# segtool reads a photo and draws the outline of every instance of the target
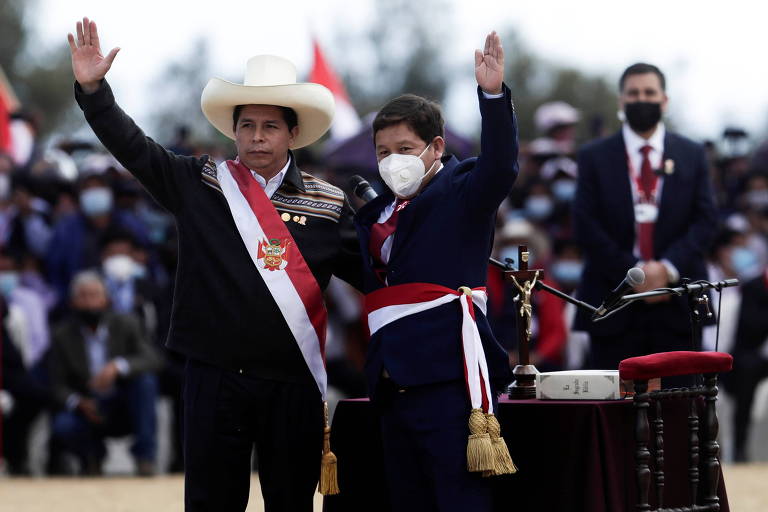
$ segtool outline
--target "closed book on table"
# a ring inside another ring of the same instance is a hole
[[[574,370],[566,371],[539,373],[536,377],[536,398],[546,400],[616,400],[624,397],[618,370]]]
[[[620,380],[618,370],[571,370],[565,371],[539,373],[536,377],[536,398],[544,400],[613,400],[631,397],[634,395],[634,384],[632,380]],[[661,389],[661,379],[655,378],[648,381],[648,393]]]

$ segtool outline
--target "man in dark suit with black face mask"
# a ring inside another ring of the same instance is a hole
[[[706,279],[705,254],[716,229],[716,212],[703,148],[689,139],[667,131],[662,118],[668,104],[664,74],[655,66],[639,62],[626,69],[620,79],[620,107],[623,124],[620,132],[587,145],[579,152],[577,193],[574,203],[575,233],[585,255],[585,267],[578,293],[581,299],[593,304],[600,304],[606,296],[625,276],[629,268],[637,266],[644,270],[646,277],[644,284],[635,288],[639,292],[666,286],[676,286],[681,278]],[[573,328],[589,331],[591,340],[591,368],[616,369],[621,360],[628,357],[672,350],[688,350],[692,348],[686,298],[666,296],[632,304],[604,321],[592,323],[588,314],[579,313]]]

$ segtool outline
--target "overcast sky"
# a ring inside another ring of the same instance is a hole
[[[657,64],[667,73],[671,115],[682,132],[694,137],[717,137],[725,124],[737,124],[762,135],[768,128],[768,67],[765,55],[768,45],[768,9],[760,2],[741,0],[720,1],[652,0],[637,2],[585,0],[579,1],[453,0],[450,14],[457,34],[445,42],[443,50],[471,68],[473,49],[481,44],[488,30],[516,27],[528,48],[542,57],[614,79],[629,64],[641,60]],[[151,84],[169,61],[188,54],[191,43],[200,36],[209,38],[214,72],[218,77],[240,77],[248,56],[273,52],[295,61],[301,75],[307,73],[311,62],[310,33],[314,33],[328,46],[338,39],[336,31],[387,21],[374,18],[369,0],[250,0],[179,1],[175,0],[38,0],[32,22],[44,47],[65,40],[66,32],[74,30],[74,22],[85,14],[98,22],[105,52],[115,45],[122,48],[109,75],[121,105],[140,122],[148,120],[151,107]],[[449,93],[446,116],[456,125],[475,125],[477,118],[472,93],[459,86]],[[417,15],[429,20],[432,13],[417,9]],[[343,52],[328,48],[336,59],[343,58]],[[507,54],[516,50],[505,45]]]

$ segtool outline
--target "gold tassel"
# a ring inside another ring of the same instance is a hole
[[[469,419],[469,425],[470,433],[467,446],[467,467],[469,472],[475,472],[492,471],[494,467],[494,455],[493,448],[490,437],[488,433],[488,422],[486,417],[481,409],[472,409]]]
[[[337,458],[330,448],[330,437],[331,429],[329,423],[328,404],[324,401],[324,407],[325,423],[323,441],[323,448],[321,466],[321,471],[318,491],[323,495],[334,495],[339,494],[338,478],[337,471]]]
[[[494,460],[493,469],[488,471],[483,471],[483,476],[485,477],[516,473],[518,469],[514,464],[505,441],[500,435],[500,425],[494,414],[485,414],[488,424],[488,430],[493,449],[493,456]]]

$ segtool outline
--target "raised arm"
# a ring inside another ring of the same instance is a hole
[[[486,37],[484,50],[475,50],[475,75],[479,89],[478,93],[480,110],[482,119],[481,132],[481,151],[478,161],[471,173],[468,184],[468,199],[476,206],[474,210],[484,215],[497,209],[499,205],[508,194],[518,173],[518,153],[517,128],[512,104],[511,91],[503,84],[504,72],[504,52],[499,35],[494,31]]]
[[[113,48],[106,57],[101,54],[100,42],[95,22],[85,17],[76,27],[77,37],[68,34],[74,76],[77,82],[75,87],[76,99],[87,121],[101,142],[126,169],[130,171],[161,205],[173,213],[181,207],[183,194],[181,188],[198,181],[203,160],[173,154],[145,135],[129,116],[124,113],[115,102],[110,87],[104,79],[120,48]]]

